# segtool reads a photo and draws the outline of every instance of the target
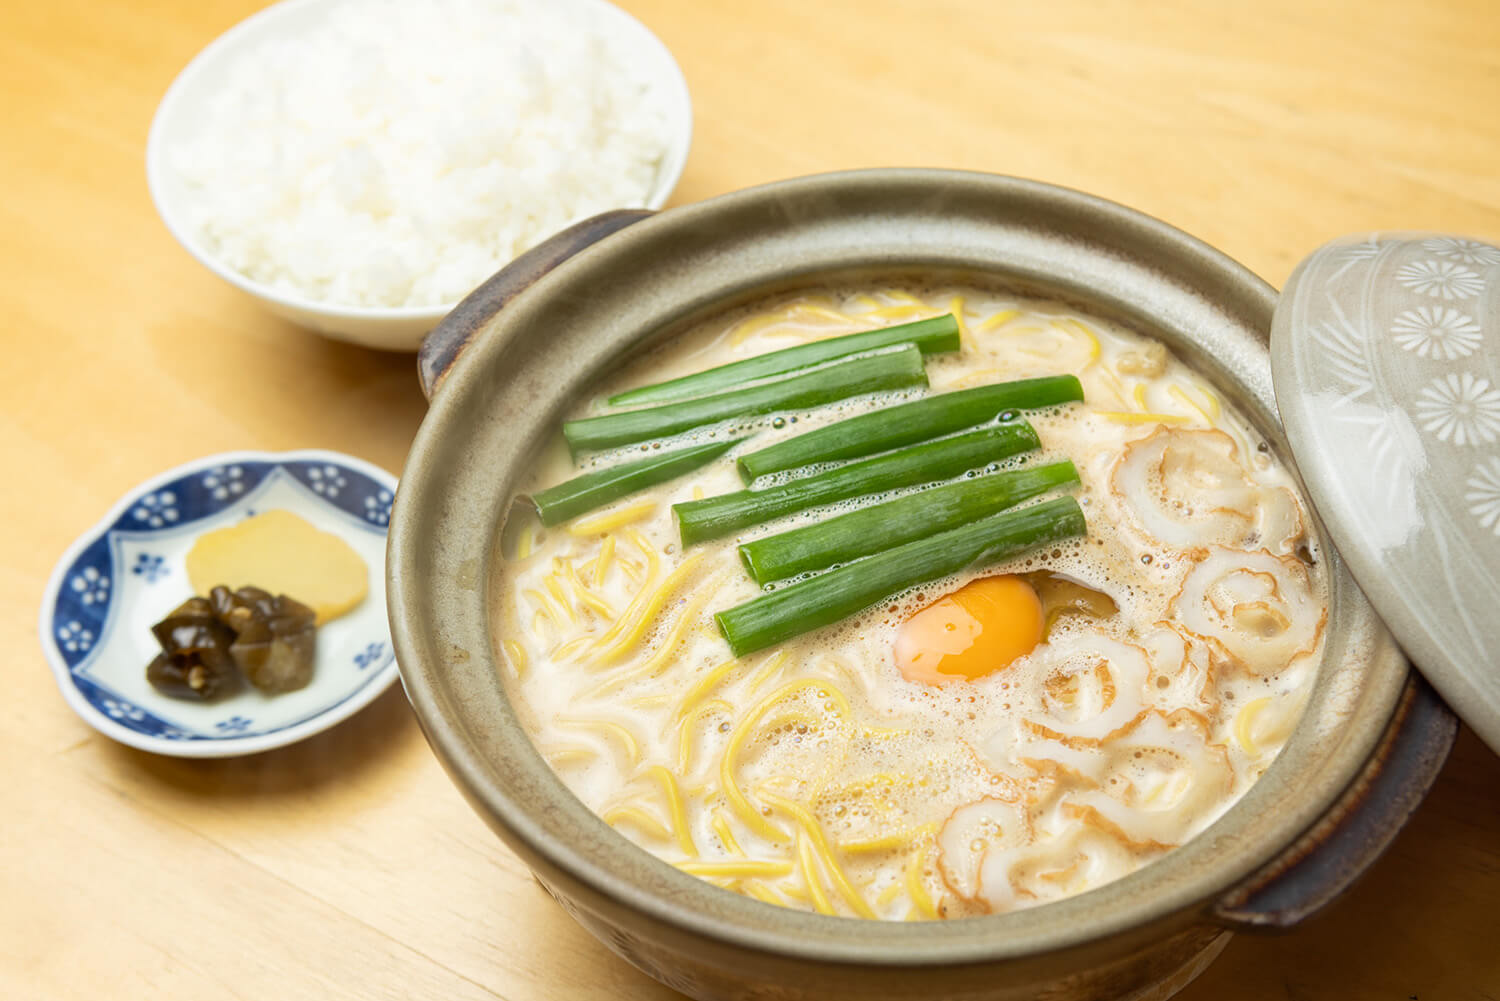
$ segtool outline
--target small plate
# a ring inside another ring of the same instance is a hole
[[[106,736],[143,750],[184,757],[220,757],[253,753],[293,743],[343,721],[382,693],[398,676],[386,615],[384,564],[387,529],[397,478],[370,463],[334,452],[309,450],[283,453],[235,452],[202,458],[163,473],[136,487],[63,554],[48,583],[38,626],[43,647],[65,700],[83,719]],[[257,512],[285,508],[349,543],[367,564],[369,594],[352,612],[319,627],[314,680],[298,691],[267,697],[247,684],[236,693],[208,704],[161,696],[145,679],[145,666],[160,649],[148,628],[193,594],[183,560],[196,539],[205,532],[231,525]]]

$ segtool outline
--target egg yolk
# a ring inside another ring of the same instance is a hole
[[[899,628],[893,648],[897,667],[908,680],[931,684],[977,679],[1002,669],[1031,651],[1042,639],[1045,623],[1042,603],[1031,585],[1016,575],[1005,575],[975,580],[911,615]]]

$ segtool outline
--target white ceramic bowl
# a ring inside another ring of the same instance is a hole
[[[209,111],[209,98],[221,87],[238,54],[269,39],[289,37],[318,22],[329,7],[344,0],[282,0],[238,24],[206,46],[172,82],[154,116],[146,148],[147,181],[153,201],[168,230],[189,253],[218,276],[261,301],[272,313],[331,337],[379,349],[414,351],[424,336],[456,303],[414,307],[366,307],[331,304],[273,288],[241,274],[216,257],[188,219],[186,185],[169,163],[168,153],[200,126]],[[678,65],[663,43],[637,20],[604,0],[565,0],[576,8],[579,19],[600,33],[625,40],[666,108],[670,140],[644,207],[661,208],[681,177],[691,142],[692,114],[688,88]],[[533,0],[554,5],[558,0]]]

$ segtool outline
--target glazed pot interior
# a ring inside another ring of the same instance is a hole
[[[435,750],[471,802],[531,865],[594,909],[635,913],[646,922],[761,954],[845,963],[915,966],[974,963],[1066,950],[1099,940],[1182,924],[1296,840],[1328,809],[1371,753],[1396,703],[1407,670],[1321,531],[1312,526],[1329,569],[1330,611],[1325,659],[1302,722],[1274,764],[1233,808],[1201,835],[1130,876],[1073,898],[1014,914],[917,924],[869,922],[776,908],[720,889],[678,871],[620,837],[571,794],[534,750],[503,693],[489,612],[495,541],[511,495],[532,456],[556,434],[562,412],[618,361],[719,311],[783,290],[878,276],[970,281],[1064,301],[1163,341],[1237,406],[1289,468],[1293,467],[1277,420],[1265,344],[1275,292],[1233,261],[1175,229],[1116,205],[1060,188],[989,175],[887,170],[827,175],[771,185],[676,209],[631,226],[564,263],[503,309],[455,364],[416,438],[396,503],[388,548],[392,627],[407,692]]]

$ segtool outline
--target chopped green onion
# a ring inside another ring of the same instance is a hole
[[[910,447],[762,489],[743,491],[674,504],[683,546],[710,539],[793,512],[846,499],[950,478],[1009,456],[1040,447],[1035,431],[1025,420],[1017,420]]]
[[[1082,387],[1075,375],[1065,375],[1008,382],[941,394],[863,414],[793,437],[740,457],[738,465],[742,478],[748,483],[758,477],[811,464],[865,456],[936,437],[977,425],[1009,409],[1032,409],[1083,399]]]
[[[1036,467],[1002,472],[952,482],[738,546],[740,555],[752,577],[761,584],[848,562],[889,547],[969,523],[1065,484],[1077,483],[1079,478],[1072,461],[1064,461]]]
[[[627,462],[584,474],[531,495],[531,500],[542,522],[551,525],[570,519],[642,489],[662,483],[699,468],[721,455],[743,439],[730,439],[692,447],[656,453],[640,460]]]
[[[574,453],[627,445],[664,437],[731,418],[816,407],[842,399],[874,392],[927,385],[921,351],[908,343],[899,349],[842,361],[769,383],[661,406],[564,422],[563,433]]]
[[[1086,525],[1081,509],[1072,497],[1063,497],[1020,509],[992,515],[975,522],[892,548],[808,579],[786,585],[714,616],[735,657],[742,656],[838,621],[909,588],[955,574],[971,566],[999,562],[1036,547],[1086,533]]]
[[[925,354],[960,350],[959,326],[954,316],[948,315],[826,339],[759,355],[674,379],[625,391],[609,398],[608,403],[613,406],[664,402],[701,396],[767,377],[797,370],[838,358],[905,343],[914,344]]]

